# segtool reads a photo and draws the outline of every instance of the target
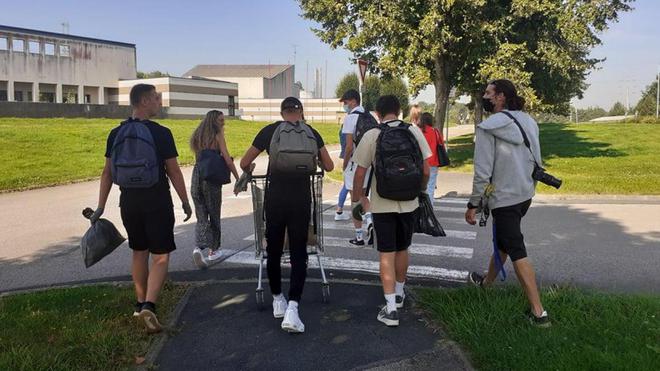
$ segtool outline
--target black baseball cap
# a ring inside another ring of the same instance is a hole
[[[360,100],[360,96],[357,90],[353,89],[348,89],[342,96],[339,101],[342,102],[349,100],[355,100],[359,102]]]
[[[283,111],[286,109],[303,109],[303,106],[301,102],[297,98],[293,97],[287,97],[282,101],[281,106],[281,111]]]

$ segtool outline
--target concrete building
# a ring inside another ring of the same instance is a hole
[[[119,105],[130,105],[129,93],[132,87],[139,83],[155,85],[157,91],[162,94],[162,100],[164,115],[169,118],[187,118],[198,119],[202,117],[210,110],[216,109],[222,111],[224,115],[235,116],[237,97],[239,93],[238,84],[230,82],[207,79],[203,78],[160,77],[158,78],[140,79],[119,81]]]
[[[342,103],[336,98],[328,98],[324,99],[318,98],[300,98],[303,105],[305,119],[309,121],[327,123],[341,123],[345,114],[342,108]],[[241,107],[240,114],[241,119],[251,121],[271,121],[281,120],[280,106],[283,99],[241,99],[240,103]]]
[[[118,103],[117,80],[136,78],[136,49],[134,44],[97,39],[0,25],[0,101],[100,104]]]
[[[284,98],[288,96],[299,97],[300,85],[295,83],[294,79],[295,73],[295,65],[198,65],[183,74],[183,77],[191,77],[195,76],[204,78],[237,83],[239,87],[239,101],[246,99],[265,99]]]

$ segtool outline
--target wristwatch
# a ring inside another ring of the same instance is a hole
[[[467,208],[470,209],[476,209],[479,207],[472,204],[469,201],[467,204]]]

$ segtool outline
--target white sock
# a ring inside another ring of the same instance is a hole
[[[394,293],[390,294],[386,294],[384,295],[387,303],[387,309],[388,313],[394,311],[396,311],[396,299],[395,301],[396,294]]]
[[[290,300],[288,303],[288,308],[297,310],[298,308],[298,302],[296,301]]]
[[[357,229],[356,227],[355,231],[356,235],[356,238],[359,242],[359,240],[363,240],[363,232],[362,228]]]
[[[405,280],[404,282],[400,282],[396,281],[395,284],[395,291],[396,295],[402,296],[406,295],[404,294],[404,290]]]
[[[285,300],[285,299],[282,293],[281,293],[277,295],[273,295],[273,299],[276,300]]]

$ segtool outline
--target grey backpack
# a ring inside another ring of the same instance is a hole
[[[316,138],[310,127],[306,124],[302,122],[293,123],[286,121],[282,121],[276,128],[270,143],[269,150],[270,163],[269,164],[269,172],[273,174],[296,175],[310,175],[316,173],[317,165],[318,147]]]
[[[150,130],[145,123],[129,119],[121,124],[114,141],[111,153],[111,169],[113,182],[123,188],[148,188],[153,186],[159,181],[159,161],[154,140]]]

